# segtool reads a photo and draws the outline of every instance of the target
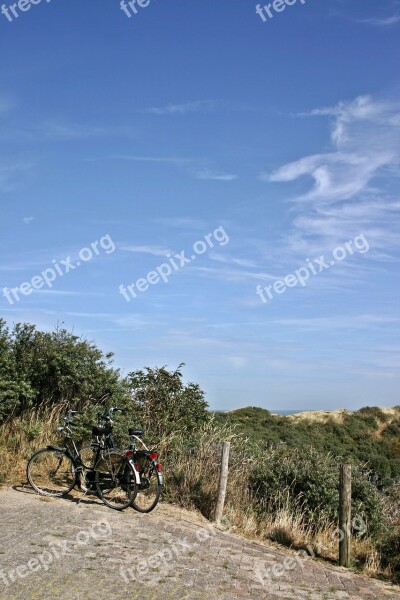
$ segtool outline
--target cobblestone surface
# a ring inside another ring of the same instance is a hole
[[[369,600],[400,599],[400,588],[390,586],[323,563],[310,558],[301,562],[291,551],[264,544],[253,543],[233,534],[216,530],[199,515],[162,503],[151,515],[141,515],[130,509],[121,513],[106,508],[95,498],[85,498],[78,504],[78,497],[66,499],[44,499],[24,488],[0,490],[0,600],[101,600],[105,599],[160,600],[229,600],[245,599],[280,600]]]

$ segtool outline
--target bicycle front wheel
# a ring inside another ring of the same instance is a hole
[[[95,448],[91,445],[87,445],[79,449],[79,453],[82,469],[80,480],[80,490],[87,494],[90,490],[96,493],[96,489],[92,486],[94,482],[88,481],[88,476],[93,473],[93,469],[95,452]]]
[[[116,453],[114,452],[108,457],[103,457],[100,468],[96,470],[96,486],[98,495],[103,502],[109,507],[116,510],[123,510],[131,506],[135,499],[137,494],[136,474],[134,468],[128,460],[122,455],[116,459]]]
[[[45,448],[35,453],[30,459],[27,466],[27,478],[30,484],[39,494],[48,496],[59,497],[67,495],[75,486],[77,476],[74,463],[64,450]]]

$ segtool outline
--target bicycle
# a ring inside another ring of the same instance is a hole
[[[97,414],[97,427],[106,429],[103,435],[105,448],[112,449],[116,446],[112,434],[112,427],[113,423],[112,418],[114,412],[124,412],[126,410],[115,407],[111,407],[107,415]],[[100,442],[99,438],[96,434],[96,442],[93,442],[89,445],[83,446],[79,451],[80,456],[84,469],[89,470],[93,459],[93,454],[96,449],[96,444]],[[81,488],[87,493],[87,489],[81,481]]]
[[[161,496],[164,480],[162,464],[158,462],[159,454],[155,449],[150,450],[145,444],[142,438],[144,431],[129,428],[130,445],[127,454],[132,451],[136,468],[139,472],[140,482],[137,495],[131,506],[137,511],[141,513],[150,513],[157,505]],[[143,450],[137,450],[135,440],[139,441],[143,447]]]
[[[129,448],[124,452],[133,460],[136,469],[139,473],[140,481],[138,488],[138,493],[131,506],[140,513],[150,513],[157,505],[161,496],[163,483],[163,471],[162,466],[158,461],[159,455],[155,449],[150,450],[146,445],[142,438],[144,431],[139,429],[129,428],[128,432],[130,440]],[[124,412],[126,410],[112,407],[106,415],[98,415],[98,419],[99,423],[104,425],[108,430],[106,441],[110,448],[114,447],[115,442],[112,433],[113,422],[112,417],[115,412]],[[140,443],[143,448],[142,451],[136,447],[136,440]]]
[[[27,463],[27,477],[30,484],[39,494],[47,496],[58,497],[66,496],[76,486],[81,489],[81,481],[83,477],[85,494],[94,491],[107,506],[116,510],[122,510],[131,506],[136,497],[140,483],[139,473],[129,455],[114,448],[107,447],[105,440],[111,431],[111,427],[93,427],[92,433],[95,438],[90,447],[92,454],[90,464],[84,463],[72,435],[73,418],[78,412],[69,409],[64,419],[64,425],[56,429],[60,433],[64,433],[63,446],[50,445],[35,452]]]

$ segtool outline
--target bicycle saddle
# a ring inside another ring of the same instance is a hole
[[[128,432],[129,434],[129,436],[135,436],[140,437],[144,434],[144,430],[140,430],[132,428],[129,428]]]
[[[95,436],[106,435],[110,434],[112,430],[111,426],[107,426],[105,427],[93,427],[92,430],[92,434]]]

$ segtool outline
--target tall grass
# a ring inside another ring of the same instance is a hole
[[[23,415],[5,421],[0,427],[0,483],[20,483],[25,480],[26,463],[33,451],[55,441],[55,429],[65,412],[65,407],[59,405],[56,407],[28,411]]]

